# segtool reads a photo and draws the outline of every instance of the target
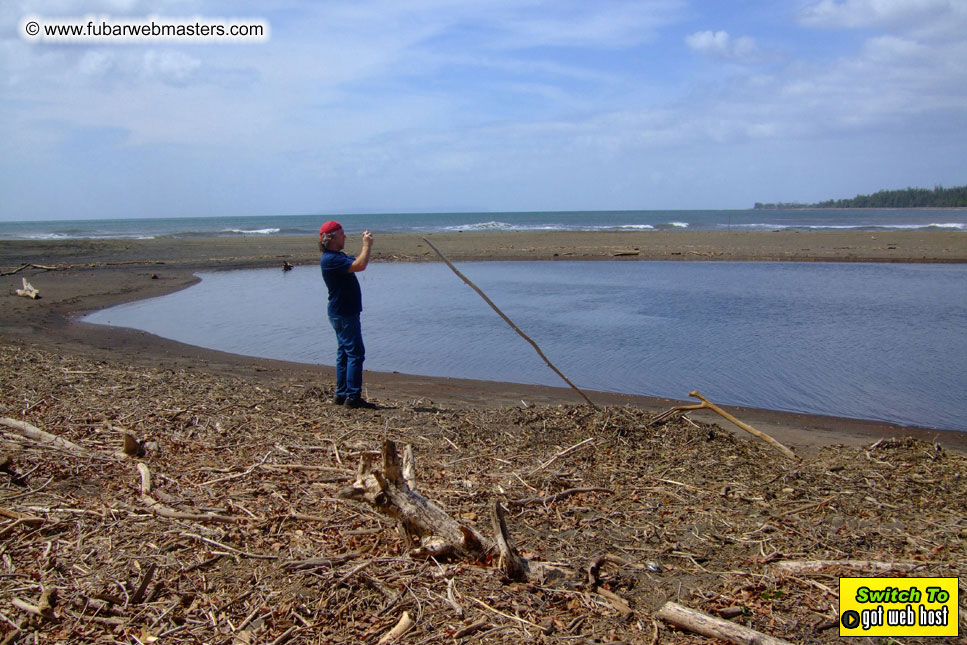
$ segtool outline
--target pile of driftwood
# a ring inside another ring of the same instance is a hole
[[[577,406],[449,409],[428,401],[382,402],[383,410],[360,413],[329,405],[329,389],[266,372],[217,377],[190,369],[138,368],[0,344],[0,536],[0,639],[6,642],[149,643],[622,642],[837,642],[837,576],[866,574],[960,576],[967,557],[967,460],[929,443],[891,439],[860,449],[832,447],[796,460],[780,458],[774,447],[677,414],[653,426],[654,416],[636,409]]]

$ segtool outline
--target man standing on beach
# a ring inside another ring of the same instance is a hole
[[[358,257],[349,256],[343,252],[347,236],[338,221],[329,221],[321,226],[319,245],[322,254],[320,262],[322,275],[328,289],[328,315],[337,338],[336,374],[338,379],[333,403],[353,408],[364,408],[373,409],[377,407],[362,398],[362,374],[365,351],[361,332],[360,317],[362,306],[360,286],[355,274],[367,269],[374,237],[368,230],[364,232],[362,249]]]

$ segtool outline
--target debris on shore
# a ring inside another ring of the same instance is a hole
[[[197,369],[144,368],[0,343],[0,462],[0,638],[7,642],[69,642],[372,643],[396,639],[408,643],[583,642],[703,643],[708,638],[672,626],[660,613],[668,601],[788,642],[838,643],[837,577],[867,575],[965,577],[967,562],[967,455],[914,439],[887,439],[862,448],[830,446],[798,461],[777,458],[774,448],[683,416],[649,427],[655,415],[630,407],[534,406],[490,409],[446,407],[428,400],[380,401],[382,410],[356,411],[331,405],[331,389],[282,375],[274,379],[209,374]],[[490,508],[499,501],[520,555],[550,572],[542,577],[510,582],[490,555],[473,561],[414,558],[392,519],[337,494],[355,479],[360,458],[379,450],[385,439],[413,449],[419,492],[452,517],[489,535]]]

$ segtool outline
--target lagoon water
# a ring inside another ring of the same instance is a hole
[[[716,402],[967,431],[967,265],[946,265],[672,262],[477,262],[458,265],[580,388],[685,399],[694,388]],[[364,300],[363,324],[368,370],[552,385],[564,385],[525,342],[443,264],[374,263],[360,276]],[[135,328],[187,343],[240,354],[319,364],[333,364],[335,341],[325,313],[327,295],[317,266],[285,271],[271,269],[202,273],[199,285],[161,298],[127,304],[90,315],[86,321]]]

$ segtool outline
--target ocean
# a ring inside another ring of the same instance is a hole
[[[967,432],[967,265],[821,263],[556,261],[552,262],[470,262],[458,264],[579,388],[684,399],[695,388],[717,403],[883,421]],[[373,263],[360,277],[364,298],[363,326],[368,370],[563,386],[535,352],[442,263]],[[202,273],[199,285],[160,298],[122,305],[88,316],[86,321],[138,329],[183,342],[239,354],[332,366],[336,341],[326,318],[326,291],[317,266],[302,266],[288,272],[270,269]]]
[[[147,218],[80,220],[50,220],[26,222],[0,222],[0,240],[37,239],[64,240],[75,239],[290,235],[317,234],[320,224],[329,219],[338,219],[350,235],[368,229],[376,233],[427,233],[453,231],[494,230],[523,231],[586,230],[662,230],[677,229],[700,230],[947,230],[967,232],[967,209],[815,209],[751,210],[656,211],[588,211],[489,213],[405,213],[251,216],[245,217]]]

